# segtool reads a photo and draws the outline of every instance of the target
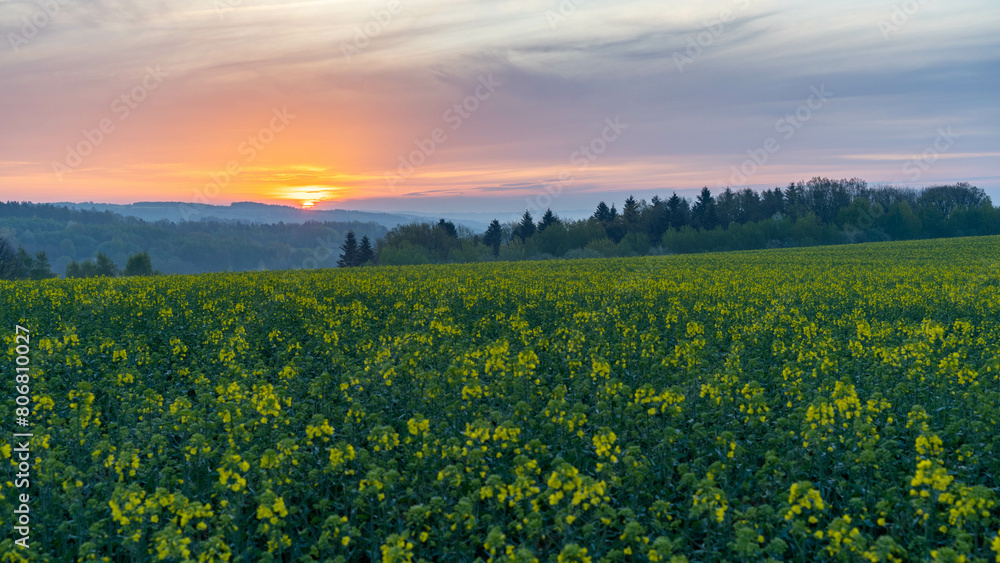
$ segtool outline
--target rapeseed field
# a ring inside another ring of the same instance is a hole
[[[1000,237],[644,258],[0,283],[0,329],[6,350],[0,457],[9,468],[0,479],[0,550],[2,561],[386,561],[873,561],[1000,562]],[[30,427],[17,427],[15,367],[30,348]],[[13,432],[31,432],[30,487],[15,487],[19,442]],[[30,547],[14,545],[22,493],[30,494]]]

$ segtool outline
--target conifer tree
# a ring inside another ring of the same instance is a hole
[[[338,267],[352,267],[357,265],[358,255],[359,249],[356,237],[353,231],[348,231],[344,243],[341,248],[343,251],[340,258],[337,263]]]
[[[484,244],[493,248],[494,257],[499,255],[499,249],[502,242],[503,233],[501,224],[498,220],[494,219],[489,225],[483,236],[483,240]]]
[[[369,239],[367,236],[363,236],[358,250],[356,266],[361,266],[370,262],[374,262],[375,257],[373,248]]]

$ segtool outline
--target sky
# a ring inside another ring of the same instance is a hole
[[[382,211],[515,212],[531,206],[565,211],[592,208],[598,199],[620,202],[629,193],[642,197],[730,186],[767,188],[822,176],[914,187],[968,181],[1000,200],[1000,3],[993,0],[826,1],[469,0],[275,1],[263,0],[0,0],[0,200],[130,202],[179,201],[219,204],[241,201]]]

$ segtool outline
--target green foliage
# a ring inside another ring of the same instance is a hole
[[[587,243],[585,249],[593,251],[604,257],[613,257],[617,255],[618,247],[614,241],[606,237],[594,240]]]
[[[380,264],[390,266],[427,264],[431,262],[426,250],[423,246],[417,246],[405,240],[401,240],[392,245],[388,245],[383,246],[378,259]]]
[[[337,263],[337,267],[355,267],[359,265],[359,253],[357,240],[353,231],[349,231],[346,236],[344,244],[341,247],[342,253]]]
[[[14,247],[6,238],[0,237],[0,279],[8,279],[6,280],[17,279],[19,272],[19,266],[20,258],[18,252],[14,250]]]
[[[103,252],[98,252],[95,258],[95,265],[94,267],[96,276],[111,277],[116,277],[119,273],[119,268],[110,257]]]
[[[394,257],[388,263],[383,260],[382,253],[387,251],[393,255],[398,255],[401,248],[409,248],[418,247],[422,249],[420,256],[412,261],[403,261],[409,264],[431,262],[446,262],[452,249],[461,245],[457,236],[452,236],[452,231],[442,224],[413,223],[415,224],[401,225],[391,229],[377,245],[378,262],[386,264],[399,263]]]
[[[129,257],[125,268],[121,275],[128,276],[146,276],[154,274],[151,258],[147,252],[143,252]]]
[[[556,257],[562,257],[570,248],[570,235],[564,225],[556,219],[535,235],[532,240],[536,248],[541,252]]]
[[[178,223],[145,221],[108,212],[74,211],[49,204],[26,204],[9,202],[0,204],[0,230],[13,244],[23,246],[30,255],[37,256],[37,252],[44,251],[53,270],[62,273],[73,260],[79,264],[102,252],[117,264],[127,265],[129,257],[146,251],[157,270],[167,273],[194,273],[226,271],[331,268],[335,266],[346,231],[353,230],[358,237],[367,236],[372,243],[385,234],[386,229],[374,223],[353,222],[253,224],[217,220],[183,221]]]
[[[533,236],[536,231],[536,226],[529,211],[526,210],[521,220],[514,229],[514,235],[518,237],[523,241],[525,241]]]
[[[501,225],[497,219],[492,220],[483,236],[483,243],[493,249],[494,256],[499,256],[499,248],[503,240],[503,233]]]
[[[13,245],[4,238],[0,237],[0,279],[13,280],[22,280],[26,279],[39,280],[51,278],[57,276],[52,271],[45,251],[39,251],[32,257],[23,247],[19,247],[15,253]]]
[[[74,261],[67,265],[65,276],[67,278],[116,277],[119,273],[119,268],[107,255],[99,251],[94,259],[88,259],[78,263]]]
[[[536,225],[528,209],[519,221],[504,226],[494,219],[483,235],[460,234],[456,237],[492,248],[492,255],[503,260],[516,260],[592,256],[619,257],[649,255],[664,252],[681,253],[823,245],[939,237],[1000,234],[1000,209],[994,207],[983,191],[966,183],[928,188],[919,191],[878,186],[870,187],[860,179],[814,178],[807,182],[790,183],[787,187],[759,191],[726,189],[716,195],[705,186],[692,201],[674,194],[664,200],[655,195],[649,203],[628,195],[621,212],[601,201],[592,216],[583,220],[562,220],[548,208]],[[433,238],[434,227],[413,225],[395,230],[381,248],[391,254],[390,263],[435,263],[482,260],[481,253],[452,250],[459,246],[454,236],[445,242]],[[404,239],[417,255],[412,261],[401,256]]]
[[[356,267],[373,264],[376,258],[373,248],[370,241],[367,236],[363,236],[360,243],[358,243],[353,231],[348,231],[344,243],[341,248],[342,253],[338,262],[338,267]]]
[[[542,218],[538,223],[537,227],[537,231],[539,234],[546,230],[549,227],[554,225],[561,224],[561,220],[553,213],[551,209],[547,209]]]
[[[374,250],[372,244],[367,236],[363,236],[358,248],[358,252],[357,265],[366,265],[374,262],[375,258]]]

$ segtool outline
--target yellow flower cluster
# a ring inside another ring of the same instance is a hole
[[[802,515],[809,514],[809,524],[816,524],[818,521],[814,513],[804,511],[812,511],[821,512],[825,510],[826,506],[818,490],[816,490],[810,482],[798,482],[792,484],[789,490],[787,503],[790,506],[784,515],[784,520],[790,520]]]

